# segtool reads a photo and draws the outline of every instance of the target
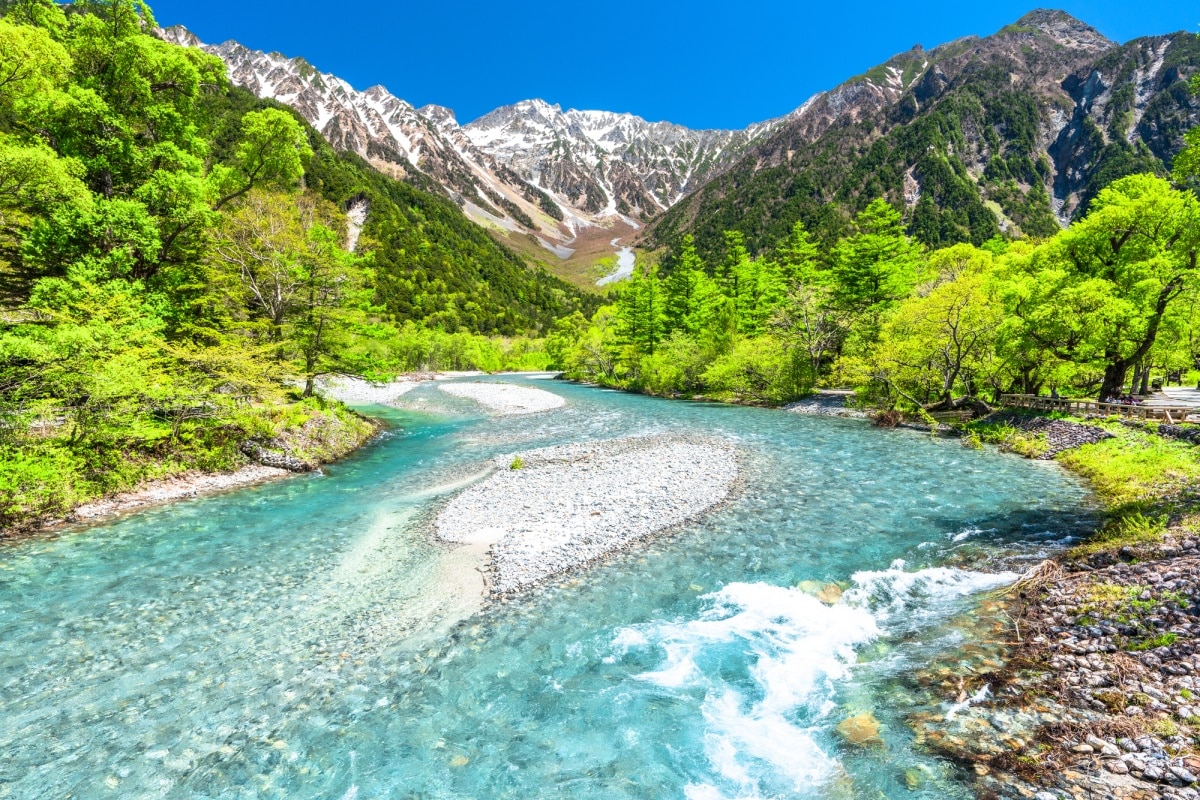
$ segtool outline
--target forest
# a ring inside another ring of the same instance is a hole
[[[854,387],[860,402],[887,409],[927,410],[1008,392],[1103,396],[1147,386],[1151,375],[1189,371],[1197,364],[1200,132],[1192,129],[1170,179],[1151,172],[1120,177],[1090,199],[1086,214],[1064,231],[1039,211],[1021,219],[1040,239],[1005,236],[969,203],[949,202],[937,218],[920,205],[905,214],[883,199],[825,204],[819,232],[796,220],[780,239],[731,227],[717,241],[704,219],[698,240],[686,235],[606,297],[586,294],[526,264],[468,219],[449,197],[382,175],[357,156],[336,152],[292,110],[230,86],[220,59],[156,39],[153,13],[142,0],[6,0],[0,20],[0,527],[66,512],[80,502],[188,470],[220,471],[244,464],[246,447],[278,447],[316,464],[353,448],[374,430],[372,423],[319,396],[321,378],[344,373],[381,381],[412,370],[562,369],[569,378],[654,394],[775,405],[801,397],[818,385]],[[889,160],[950,128],[948,107],[919,126],[896,130]],[[1038,165],[1011,153],[989,166],[989,186],[1038,181]],[[1029,130],[1028,109],[1014,101],[1002,123],[1011,132]],[[898,173],[881,162],[874,175]]]
[[[383,176],[355,157],[336,153],[290,109],[230,87],[220,59],[156,39],[151,9],[139,0],[81,0],[65,7],[47,0],[11,0],[0,20],[0,525],[61,513],[82,501],[188,469],[221,470],[243,463],[245,442],[291,442],[298,455],[317,461],[351,447],[374,429],[366,421],[313,395],[320,375],[346,373],[382,378],[417,368],[545,367],[546,355],[527,340],[570,312],[591,312],[598,301],[525,264],[471,223],[450,200]],[[356,204],[370,209],[353,250],[347,210]]]
[[[996,401],[1002,393],[1056,392],[1064,396],[1106,397],[1150,388],[1151,375],[1188,374],[1200,355],[1198,255],[1200,248],[1200,203],[1194,190],[1200,169],[1200,128],[1186,133],[1187,147],[1176,160],[1174,182],[1150,173],[1123,177],[1098,193],[1085,218],[1042,240],[992,238],[980,244],[960,243],[935,249],[919,243],[900,212],[880,198],[855,216],[846,234],[830,248],[819,245],[800,222],[764,256],[751,257],[742,233],[727,230],[721,258],[705,262],[690,235],[670,260],[673,269],[641,268],[611,304],[600,309],[589,324],[580,314],[561,321],[547,339],[547,350],[573,378],[655,394],[777,404],[800,398],[817,385],[854,387],[859,402],[878,408],[928,411],[956,406],[965,397]]]

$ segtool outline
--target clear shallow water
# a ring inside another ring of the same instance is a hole
[[[0,798],[689,798],[966,798],[950,767],[913,750],[904,720],[903,678],[962,639],[948,620],[998,579],[941,567],[995,551],[1013,557],[1014,570],[1086,525],[1086,492],[1057,468],[904,431],[880,432],[862,423],[744,408],[675,403],[567,385],[539,383],[569,398],[566,410],[523,418],[487,419],[472,406],[425,387],[405,397],[406,409],[386,411],[393,434],[325,474],[156,509],[115,523],[0,548]],[[454,625],[446,622],[472,608],[472,576],[423,534],[422,520],[489,457],[518,448],[658,431],[702,432],[735,440],[745,453],[745,488],[734,502],[695,525],[532,596]],[[885,745],[860,751],[843,745],[833,731],[838,721],[869,710],[882,722]],[[843,603],[830,609],[791,587],[804,580],[841,581],[852,587]],[[921,774],[921,789],[910,792],[902,778],[906,768]]]

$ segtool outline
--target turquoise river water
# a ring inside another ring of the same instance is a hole
[[[507,378],[566,396],[566,408],[536,416],[493,418],[426,385],[405,396],[401,409],[371,409],[391,425],[388,435],[324,473],[153,509],[114,522],[0,545],[0,798],[329,798],[333,800],[491,798],[965,798],[971,796],[953,767],[915,749],[905,722],[905,677],[963,641],[951,619],[1007,578],[955,567],[981,561],[1016,571],[1089,525],[1087,491],[1058,468],[909,431],[879,431],[860,421],[810,417],[769,410],[664,401],[554,382]],[[744,456],[744,486],[732,502],[692,525],[523,598],[475,614],[479,582],[473,560],[428,539],[428,516],[494,456],[523,448],[655,432],[702,433],[735,441]],[[858,751],[838,741],[837,722],[868,710],[883,724],[884,745]],[[793,587],[804,580],[839,581],[850,588],[840,605],[828,607]],[[915,792],[904,781],[904,771],[923,776]]]

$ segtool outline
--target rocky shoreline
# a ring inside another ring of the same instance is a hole
[[[794,413],[845,418],[865,419],[871,417],[868,411],[848,407],[847,402],[854,392],[844,391],[818,390],[813,395],[785,406],[783,410]]]
[[[986,601],[973,623],[980,626],[972,644],[916,678],[943,710],[916,712],[911,720],[919,742],[972,769],[980,797],[1046,800],[1200,800],[1200,534],[1196,490],[1180,475],[1137,500],[1143,510],[1128,517],[1143,531],[1108,542],[1104,538],[1045,562],[1004,595]],[[1001,412],[985,421],[1038,436],[1041,448],[1026,455],[1043,458],[1115,436],[1094,425]],[[1192,441],[1192,428],[1163,431],[1134,423],[1139,434]]]
[[[210,495],[282,479],[293,475],[295,471],[259,464],[250,464],[232,472],[218,473],[192,471],[157,480],[148,481],[131,490],[79,505],[64,517],[44,520],[31,527],[32,531],[50,531],[74,524],[92,523],[176,501]],[[12,533],[0,531],[0,540]]]
[[[985,603],[983,618],[1009,637],[999,654],[975,645],[956,655],[953,664],[936,667],[918,677],[950,711],[916,713],[911,720],[919,742],[967,766],[975,773],[982,798],[1035,798],[1039,800],[1155,800],[1199,798],[1200,758],[1195,750],[1200,718],[1200,539],[1188,537],[1149,548],[1126,548],[1119,562],[1105,566],[1048,562],[1007,595]]]
[[[574,570],[690,520],[724,502],[734,488],[740,468],[735,447],[719,440],[656,436],[567,445],[506,455],[495,460],[493,475],[453,498],[435,519],[435,535],[445,542],[468,545],[489,545],[487,574],[489,594],[501,596],[528,589],[550,578]]]

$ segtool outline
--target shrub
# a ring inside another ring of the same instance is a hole
[[[807,361],[799,352],[789,350],[776,337],[764,336],[754,339],[742,339],[736,342],[730,351],[716,360],[704,373],[703,379],[709,390],[715,394],[757,403],[778,404],[797,399],[811,391],[813,381]]]

